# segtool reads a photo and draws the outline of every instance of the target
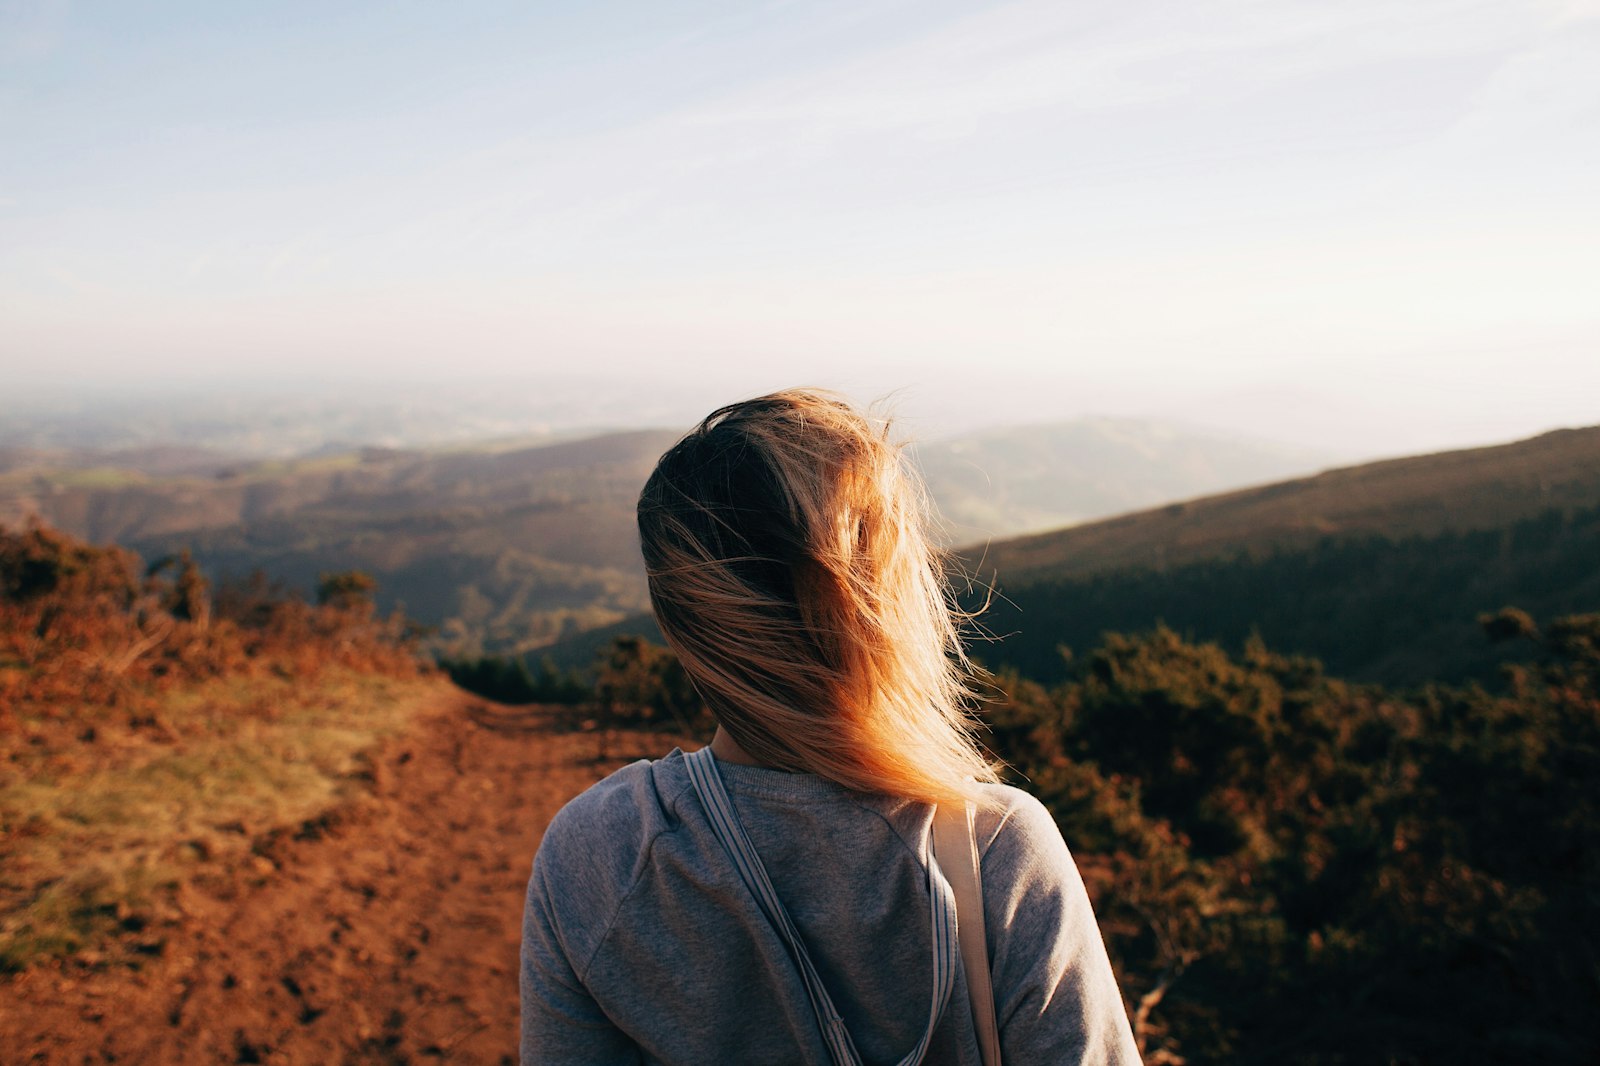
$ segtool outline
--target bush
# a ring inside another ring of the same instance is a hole
[[[1591,1008],[1600,933],[1592,919],[1600,878],[1600,615],[1567,617],[1543,628],[1501,611],[1492,636],[1531,640],[1534,659],[1508,671],[1505,691],[1431,686],[1406,697],[1327,679],[1313,661],[1276,656],[1254,641],[1240,660],[1162,629],[1137,637],[1111,635],[1054,690],[1008,676],[988,717],[992,747],[1051,808],[1084,869],[1149,1062],[1589,1062],[1600,1047],[1600,1022]]]

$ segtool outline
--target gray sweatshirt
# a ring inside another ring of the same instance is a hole
[[[678,750],[665,758],[626,766],[572,800],[554,818],[539,847],[527,893],[521,964],[523,1064],[829,1064],[829,1060],[802,981],[778,934],[770,926],[708,823]],[[719,762],[718,767],[734,806],[866,1064],[894,1064],[916,1044],[925,1028],[932,986],[927,862],[933,809],[924,803],[855,793],[820,777]],[[977,830],[996,1011],[1006,1065],[1139,1062],[1128,1021],[1080,876],[1052,819],[1038,801],[1013,787],[989,785],[1002,796],[1001,810],[978,812]],[[931,1066],[981,1066],[964,976],[960,973],[924,1061]]]

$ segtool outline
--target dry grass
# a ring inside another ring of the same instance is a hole
[[[43,527],[19,532],[0,531],[0,970],[17,970],[39,959],[77,952],[97,953],[112,940],[135,951],[149,946],[171,890],[193,876],[225,870],[273,831],[321,816],[347,803],[364,785],[361,755],[439,698],[445,685],[419,664],[402,619],[376,617],[369,602],[356,595],[320,607],[306,604],[259,580],[211,596],[192,561],[144,574],[138,560],[115,548],[95,548]]]
[[[188,878],[249,858],[251,846],[273,830],[313,821],[364,793],[368,781],[363,753],[403,728],[443,694],[445,683],[435,678],[397,678],[329,668],[307,683],[287,678],[224,678],[170,691],[157,707],[160,734],[100,726],[76,757],[46,756],[0,776],[0,827],[4,834],[4,873],[0,875],[0,969],[18,969],[41,958],[97,949],[117,930],[139,931],[161,915],[171,890]]]

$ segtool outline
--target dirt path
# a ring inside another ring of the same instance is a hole
[[[243,869],[180,894],[181,920],[143,934],[153,953],[140,969],[98,969],[80,962],[40,967],[0,982],[0,1063],[515,1063],[517,1023],[517,952],[522,894],[538,838],[560,804],[628,759],[669,750],[672,743],[627,735],[612,740],[613,758],[598,763],[594,736],[556,733],[543,713],[495,706],[463,696],[425,717],[405,740],[391,744],[374,758],[372,798],[322,825],[271,840]]]

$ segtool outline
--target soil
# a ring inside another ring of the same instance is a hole
[[[674,742],[646,735],[612,734],[603,747],[595,734],[564,730],[549,709],[502,707],[462,694],[450,698],[373,756],[370,795],[315,823],[257,841],[254,853],[232,869],[180,889],[167,919],[128,933],[115,950],[44,965],[0,979],[0,1064],[153,1063],[515,1063],[517,1055],[518,951],[522,900],[530,863],[543,830],[564,802],[626,761],[669,751]]]

